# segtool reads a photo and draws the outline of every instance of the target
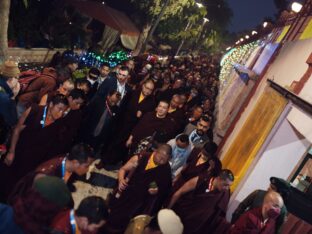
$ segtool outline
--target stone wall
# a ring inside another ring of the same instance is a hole
[[[31,49],[17,48],[9,48],[8,51],[8,57],[18,61],[21,63],[44,63],[49,62],[54,54],[58,51],[62,52],[66,50],[67,49],[62,48],[54,49],[53,50],[45,48],[35,48]]]

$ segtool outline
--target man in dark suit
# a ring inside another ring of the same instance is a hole
[[[117,104],[120,100],[121,96],[119,92],[115,90],[112,90],[108,92],[106,99],[98,96],[96,96],[86,108],[84,114],[84,116],[81,130],[80,131],[80,139],[84,142],[90,145],[94,148],[95,152],[99,150],[101,146],[107,142],[110,136],[112,128],[112,123],[115,118],[118,109]]]
[[[89,70],[87,77],[86,77],[89,82],[90,82],[91,86],[91,88],[88,94],[88,99],[91,100],[97,91],[99,84],[98,80],[100,75],[100,71],[97,68],[93,67]]]
[[[120,93],[121,97],[121,101],[120,101],[119,105],[123,104],[128,98],[128,97],[131,92],[131,87],[127,84],[129,76],[129,68],[125,66],[121,66],[117,72],[116,77],[110,76],[106,79],[103,82],[99,87],[97,92],[96,95],[100,97],[105,98],[110,90],[116,90]]]

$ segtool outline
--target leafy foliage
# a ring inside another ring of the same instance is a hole
[[[232,11],[229,7],[227,2],[223,0],[208,0],[203,3],[206,7],[198,8],[193,0],[189,7],[184,7],[183,11],[179,14],[171,16],[161,22],[157,31],[157,38],[163,43],[168,43],[174,47],[176,47],[180,44],[181,40],[185,40],[184,49],[191,48],[215,50],[219,49],[221,45],[227,38],[227,34],[225,29],[228,25],[233,15]],[[210,21],[204,24],[203,18],[207,17]],[[188,24],[191,27],[187,27]]]
[[[146,0],[130,0],[139,14],[139,18],[140,17],[149,23],[153,21],[159,14],[165,2],[165,0],[152,0],[154,1]],[[178,15],[182,13],[184,8],[187,7],[187,8],[194,4],[194,0],[170,0],[170,2],[166,9],[166,10],[161,20],[165,20],[170,17],[176,15]]]

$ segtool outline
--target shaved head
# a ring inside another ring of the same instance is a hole
[[[263,204],[262,207],[262,215],[264,219],[270,218],[275,219],[280,215],[281,210],[284,205],[283,199],[282,198],[280,194],[274,191],[271,191],[267,192],[264,198]]]
[[[173,109],[175,109],[180,105],[181,101],[180,95],[177,94],[173,96],[170,102],[170,107]]]
[[[284,204],[283,200],[280,194],[274,191],[270,191],[269,193],[268,191],[264,198],[264,204],[271,203],[272,203],[279,206],[280,207],[282,207]]]
[[[172,150],[170,145],[166,144],[162,144],[157,147],[157,148],[154,152],[154,163],[157,165],[162,165],[168,163],[168,161],[171,156],[171,154]]]
[[[160,152],[160,151],[166,154],[167,155],[171,156],[172,150],[171,146],[167,144],[160,144],[157,148],[156,150]]]

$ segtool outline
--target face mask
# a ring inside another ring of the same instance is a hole
[[[267,214],[269,218],[274,219],[276,219],[280,214],[280,208],[270,208],[272,209],[268,210]]]
[[[174,154],[179,155],[183,154],[185,151],[186,150],[177,146],[176,147],[174,150]]]

